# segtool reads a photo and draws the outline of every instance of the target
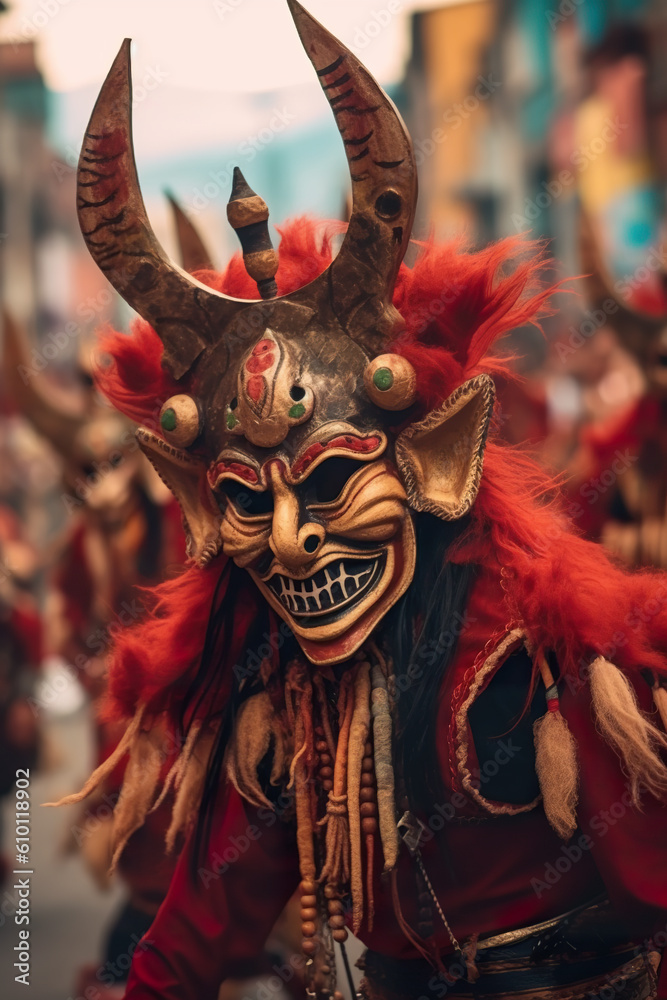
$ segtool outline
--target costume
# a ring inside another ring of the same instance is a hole
[[[474,255],[427,245],[412,270],[401,266],[415,210],[416,175],[409,137],[393,105],[356,59],[294,0],[287,2],[342,133],[353,185],[353,212],[338,255],[309,219],[283,227],[279,256],[269,244],[266,206],[237,171],[228,214],[244,248],[222,276],[207,271],[190,278],[168,261],[152,233],[140,194],[130,145],[129,45],[124,44],[97,101],[80,156],[78,206],[82,230],[94,259],[140,316],[130,337],[108,333],[102,346],[115,360],[98,378],[109,399],[140,425],[138,440],[180,502],[188,529],[190,564],[182,576],[156,589],[152,616],[118,638],[106,712],[130,721],[116,752],[80,793],[87,795],[126,752],[130,757],[116,815],[117,850],[172,785],[177,791],[168,842],[181,830],[191,831],[167,897],[133,964],[126,995],[133,999],[214,997],[219,983],[253,955],[300,879],[304,960],[310,997],[342,997],[334,980],[333,950],[352,926],[367,946],[363,997],[506,996],[656,996],[650,953],[656,951],[667,915],[664,851],[667,742],[650,691],[667,672],[667,581],[651,574],[625,575],[596,546],[570,533],[542,473],[518,452],[487,439],[495,402],[492,375],[506,370],[490,350],[500,336],[546,310],[549,289],[537,287],[538,250],[506,273],[520,241],[506,241]],[[175,735],[182,749],[163,786],[161,747]]]
[[[581,529],[591,537],[600,539],[611,552],[629,565],[667,568],[667,477],[665,473],[667,442],[665,419],[667,412],[667,293],[655,294],[648,282],[656,277],[647,267],[634,281],[626,278],[614,281],[605,265],[601,251],[602,239],[591,219],[582,213],[581,244],[584,269],[588,274],[588,292],[595,315],[603,318],[615,332],[622,346],[636,361],[645,378],[645,393],[620,413],[585,432],[580,449],[572,461],[569,488],[572,513]]]
[[[184,540],[179,509],[136,447],[132,424],[109,407],[94,389],[90,343],[82,345],[76,370],[77,384],[67,392],[47,373],[37,373],[32,366],[26,336],[10,317],[5,318],[4,366],[10,393],[26,417],[57,451],[63,463],[63,491],[60,496],[70,520],[58,544],[45,615],[48,652],[60,654],[71,664],[95,711],[106,691],[108,647],[115,633],[141,617],[142,599],[138,587],[156,584],[184,558]],[[141,936],[150,925],[169,884],[175,859],[164,857],[154,864],[156,843],[160,845],[169,822],[169,808],[156,811],[133,840],[118,869],[130,893],[108,936],[104,959],[114,967],[118,956],[125,955],[133,935]],[[80,850],[91,872],[103,888],[109,887],[111,809],[119,794],[124,768],[121,764],[107,778],[71,828],[69,847]],[[124,728],[116,719],[94,724],[98,762],[109,758]],[[101,989],[100,979],[94,979],[96,989]]]

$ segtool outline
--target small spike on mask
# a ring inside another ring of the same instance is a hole
[[[269,211],[265,201],[249,187],[240,169],[235,167],[233,177],[233,187],[227,207],[228,220],[236,232],[241,243],[245,266],[248,273],[256,282],[260,294],[263,299],[270,299],[277,295],[275,276],[278,266],[278,255],[273,247],[268,228]]]

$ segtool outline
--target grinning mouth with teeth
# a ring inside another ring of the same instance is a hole
[[[375,584],[380,577],[386,560],[386,552],[370,558],[345,557],[332,561],[307,579],[297,579],[278,573],[273,574],[266,583],[287,611],[297,619],[304,619],[303,624],[322,625],[322,618],[335,618],[340,616],[340,612],[359,602]]]

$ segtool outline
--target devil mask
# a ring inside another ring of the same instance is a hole
[[[125,42],[103,86],[87,130],[79,163],[77,204],[82,231],[91,254],[120,294],[155,330],[164,344],[163,363],[183,389],[162,405],[158,433],[140,427],[138,441],[181,504],[188,532],[191,558],[203,566],[222,551],[249,572],[265,599],[290,626],[309,660],[321,666],[351,657],[411,583],[415,562],[414,511],[428,511],[448,520],[463,516],[474,502],[480,480],[485,437],[493,403],[493,386],[487,375],[467,381],[435,412],[420,414],[415,373],[408,361],[389,350],[404,326],[392,302],[393,286],[409,239],[416,202],[416,171],[410,139],[396,108],[356,58],[295,1],[287,0],[297,29],[332,109],[347,154],[353,191],[352,215],[339,253],[324,273],[290,295],[276,296],[277,257],[268,238],[266,206],[237,172],[227,215],[241,238],[247,271],[256,280],[262,299],[238,300],[207,287],[169,261],[152,232],[140,193],[131,143],[129,42]]]

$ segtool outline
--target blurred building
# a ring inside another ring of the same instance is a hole
[[[488,51],[493,39],[499,14],[498,4],[492,0],[472,0],[464,3],[452,3],[414,15],[412,25],[412,55],[406,75],[406,91],[409,98],[408,115],[420,177],[420,198],[416,231],[425,234],[430,232],[439,239],[463,232],[481,245],[494,230],[493,136],[490,127],[491,100],[501,84],[489,71]]]
[[[578,204],[581,197],[600,205],[606,197],[610,202],[622,187],[644,187],[642,197],[635,195],[623,233],[618,235],[619,248],[636,246],[640,229],[655,236],[661,216],[667,161],[667,7],[659,0],[468,0],[413,15],[413,53],[407,76],[410,122],[419,161],[421,186],[420,221],[431,223],[436,238],[463,231],[481,246],[491,238],[525,231],[555,239],[554,251],[568,273],[578,272]]]
[[[74,167],[55,154],[47,138],[51,100],[37,62],[38,49],[33,41],[7,41],[0,46],[0,299],[22,325],[30,340],[30,363],[24,378],[40,377],[43,373],[65,387],[74,385],[77,360],[83,343],[96,325],[109,317],[115,300],[84,247],[74,213],[76,176]],[[0,430],[3,465],[2,499],[19,512],[34,542],[41,544],[61,526],[65,512],[57,497],[58,460],[13,408],[5,390],[2,405],[7,417]]]

